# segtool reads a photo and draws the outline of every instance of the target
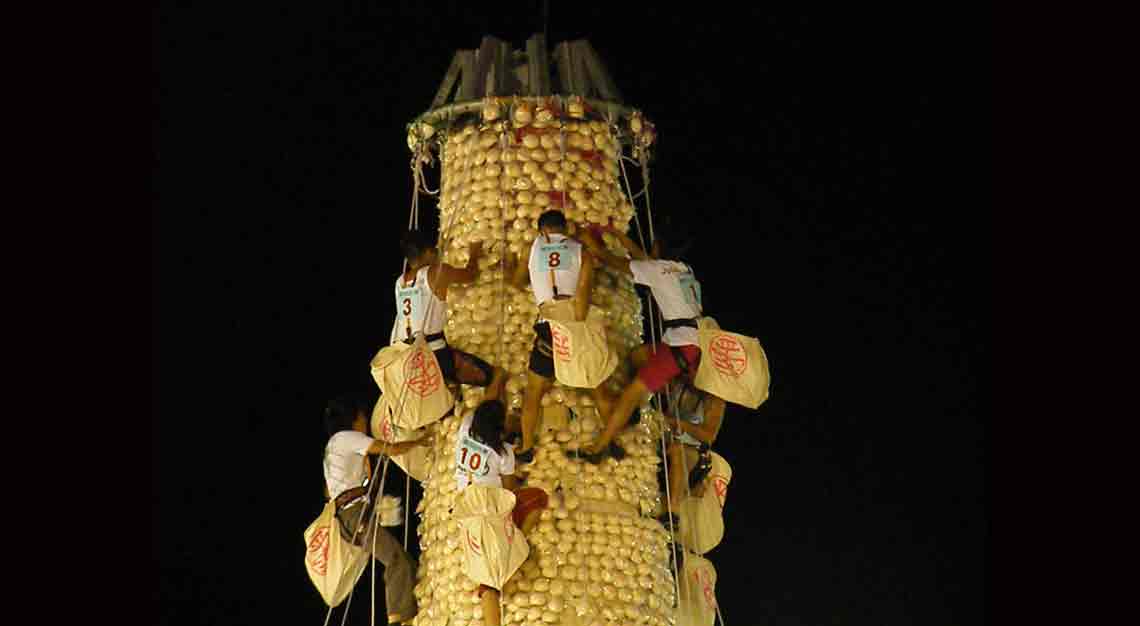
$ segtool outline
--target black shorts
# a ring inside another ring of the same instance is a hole
[[[444,347],[433,351],[445,381],[484,387],[488,386],[493,378],[494,368],[486,361],[472,354],[445,345]],[[466,361],[481,371],[483,375],[481,380],[458,380],[455,364],[456,357]]]
[[[540,322],[535,324],[533,328],[536,334],[535,341],[529,358],[529,370],[545,378],[550,379],[554,378],[554,363],[552,353],[552,337],[549,322]]]

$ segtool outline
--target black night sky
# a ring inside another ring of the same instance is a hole
[[[989,53],[988,19],[909,6],[812,9],[704,3],[613,9],[619,3],[551,2],[548,41],[588,38],[626,98],[658,125],[651,196],[658,227],[698,238],[688,257],[703,282],[706,309],[723,327],[760,338],[772,367],[771,398],[756,411],[730,406],[717,448],[733,466],[724,540],[709,556],[719,572],[717,595],[729,626],[938,625],[986,623],[990,382],[989,72],[978,60]],[[485,34],[507,39],[518,49],[543,25],[541,2],[444,4],[365,2],[163,4],[154,14],[153,499],[153,553],[160,624],[322,624],[326,609],[304,572],[302,532],[321,509],[322,405],[342,391],[374,388],[367,362],[387,339],[393,313],[391,283],[401,264],[395,243],[408,214],[411,186],[404,124],[428,108],[455,50],[476,48]],[[351,623],[368,623],[364,581],[354,598]],[[434,225],[434,205],[425,196],[423,216]]]

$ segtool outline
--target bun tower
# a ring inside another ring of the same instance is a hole
[[[509,285],[504,270],[507,255],[526,259],[540,213],[559,207],[577,232],[605,225],[626,233],[636,218],[628,187],[627,163],[645,163],[654,140],[653,126],[638,110],[627,107],[588,41],[562,42],[549,54],[544,36],[535,34],[521,51],[493,37],[485,37],[479,49],[457,51],[429,110],[407,125],[418,196],[421,188],[438,199],[440,252],[447,264],[465,266],[470,243],[483,242],[477,281],[449,288],[445,331],[447,343],[505,369],[509,375],[504,398],[511,418],[518,420],[538,311],[532,293]],[[542,488],[550,497],[539,523],[527,533],[530,555],[502,590],[502,624],[515,626],[570,625],[672,625],[678,623],[669,533],[655,517],[664,512],[665,500],[659,477],[662,459],[661,414],[648,408],[616,440],[628,454],[593,465],[578,458],[580,447],[594,439],[604,424],[586,391],[555,384],[541,399],[540,434],[533,463],[519,466],[525,486]],[[483,626],[477,583],[463,574],[461,535],[451,513],[457,494],[454,466],[455,437],[461,421],[479,404],[484,388],[463,386],[456,390],[455,412],[426,427],[433,442],[427,456],[417,536],[421,550],[415,593],[419,606],[415,626]],[[642,304],[629,278],[599,266],[590,301],[604,315],[608,340],[623,362],[603,385],[604,392],[615,396],[630,379],[629,350],[642,343]],[[422,172],[439,164],[439,190],[428,190]],[[606,232],[602,242],[617,254],[624,249]]]

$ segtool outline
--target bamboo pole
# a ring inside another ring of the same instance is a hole
[[[457,117],[468,113],[481,111],[485,101],[481,99],[462,101],[431,109],[414,118],[409,124],[414,125],[423,123],[436,127],[442,122],[452,117]],[[596,111],[620,116],[630,116],[635,109],[621,104],[590,98],[582,98],[583,102]],[[547,97],[537,97],[519,96],[523,100],[529,100],[537,103],[544,101]],[[564,99],[570,97],[563,95]]]

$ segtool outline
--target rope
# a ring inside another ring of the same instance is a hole
[[[409,230],[418,229],[418,214],[419,170],[413,167],[413,190],[408,225]],[[404,548],[407,551],[410,514],[410,477],[406,475],[405,523]],[[400,391],[395,415],[401,415],[407,398],[408,386],[406,382]],[[382,495],[391,456],[385,455],[380,483],[376,493]],[[375,560],[373,556],[372,573],[373,597],[371,623],[375,625]],[[374,533],[379,532],[379,516],[374,505],[373,512],[374,531],[372,548],[374,553],[376,537]],[[355,590],[355,584],[349,595],[342,621],[343,626],[346,620]],[[353,543],[359,533],[363,515],[353,531]],[[431,467],[434,471],[434,448],[438,446],[439,432],[436,428],[436,443],[431,451],[433,462]],[[334,607],[330,607],[326,614],[324,626],[328,626]],[[375,484],[376,473],[380,468],[378,464],[373,470],[369,485]],[[408,263],[406,257],[402,264],[401,277],[407,270]],[[455,209],[447,226],[448,229],[459,212]],[[373,496],[370,487],[369,494],[369,501],[378,501]],[[429,302],[427,313],[429,313],[434,302]]]
[[[666,443],[665,423],[661,431],[662,458],[665,473],[666,507],[668,515],[670,536],[670,544],[673,557],[671,567],[674,577],[675,603],[680,604],[680,576],[677,564],[677,550],[669,481],[669,464]],[[623,154],[619,162],[626,185],[626,193],[634,210],[634,216],[635,224],[641,246],[645,251],[645,240],[637,212],[637,208],[624,164],[627,159]],[[647,306],[651,343],[651,349],[656,355],[657,345],[655,319],[652,294],[647,299]],[[653,393],[650,402],[662,416],[660,394]],[[648,216],[651,244],[653,240],[652,214],[650,212]],[[648,180],[646,177],[643,192],[648,192]]]
[[[418,193],[419,189],[417,181],[413,180],[413,194],[409,217],[409,230],[418,228]],[[406,485],[405,519],[404,549],[407,550],[409,526],[407,522],[410,518],[410,476]],[[407,398],[408,385],[406,381],[400,390],[395,413],[398,416],[402,414]],[[382,474],[377,494],[382,495],[388,467],[390,456],[385,455]],[[355,585],[349,596],[341,626],[347,618],[348,612],[355,589]],[[379,516],[374,514],[373,552],[375,547],[375,534],[378,530]],[[359,533],[363,519],[359,519],[353,533],[353,542]],[[372,568],[373,595],[375,589],[375,559],[373,558]],[[369,485],[375,484],[376,472],[380,470],[379,465],[373,471]],[[402,266],[401,277],[407,270],[408,262],[405,257]],[[332,607],[329,608],[324,625],[327,626],[332,613]],[[369,500],[378,503],[378,496],[374,498],[370,487],[369,494]],[[425,317],[425,321],[434,303],[429,301]],[[372,621],[374,625],[375,617],[374,595],[373,596]],[[453,220],[457,211],[451,216]],[[420,333],[424,332],[421,326]]]
[[[505,304],[507,295],[506,288],[506,271],[505,260],[508,249],[507,236],[508,227],[507,220],[503,217],[502,238],[500,257],[500,274],[499,287],[500,315],[498,329],[498,360],[504,363],[503,367],[506,371],[505,357],[506,353],[503,328],[506,320]],[[500,135],[500,171],[499,182],[497,191],[499,203],[500,216],[503,216],[503,187],[502,183],[506,174],[506,167],[504,157],[507,151],[509,143],[507,126],[503,124],[503,129]],[[510,116],[512,119],[515,111],[511,110]],[[505,370],[504,375],[508,375]]]
[[[640,162],[623,154],[619,160],[627,188],[627,194],[630,198],[631,202],[642,195],[646,194],[648,187],[648,181],[643,179],[643,188],[636,194],[632,194],[632,189],[627,177],[626,174],[624,165],[625,161],[640,165]]]
[[[642,172],[647,214],[649,226],[650,241],[652,245],[655,238],[653,227],[653,218],[649,191],[650,185],[650,178],[648,164],[648,159],[644,159],[641,163]]]
[[[670,542],[673,559],[671,565],[674,575],[675,597],[675,603],[679,605],[680,600],[679,573],[677,566],[677,552],[675,532],[673,521],[673,515],[669,483],[669,472],[668,457],[665,438],[666,430],[666,425],[663,423],[661,431],[662,456],[665,474],[666,497],[667,511],[669,515]]]
[[[638,234],[640,244],[645,251],[645,241],[642,232],[636,204],[634,201],[637,196],[630,195],[632,190],[624,164],[624,160],[629,160],[634,163],[638,162],[630,159],[623,154],[619,163],[626,186],[626,194],[630,199],[631,206],[634,210],[633,214]],[[640,195],[646,191],[644,186],[642,190],[638,195]]]
[[[378,533],[380,528],[379,521],[380,516],[378,508],[379,502],[383,495],[382,487],[385,481],[389,463],[391,457],[386,457],[381,479],[381,490],[377,493],[376,504],[373,508],[372,531],[372,543],[370,556],[374,555]],[[371,608],[371,616],[370,625],[375,626],[376,568],[376,559],[371,557],[371,574],[372,578],[370,590]],[[347,618],[347,609],[346,607],[345,618]]]
[[[407,553],[409,537],[410,513],[411,506],[410,503],[410,475],[405,472],[405,479],[406,484],[404,506],[405,511],[404,528],[404,533],[403,546],[405,551]]]
[[[565,121],[560,114],[559,121],[559,142],[558,142],[561,158],[560,162],[565,162],[566,157]],[[574,448],[574,457],[577,462],[581,457],[581,443]],[[568,181],[568,179],[563,182],[563,188],[561,192],[563,205],[565,205],[565,187]],[[606,416],[601,416],[599,408],[595,402],[594,410],[596,414],[600,416],[600,420],[609,418]],[[563,110],[561,101],[559,101],[559,111]],[[574,403],[577,408],[580,399]],[[575,419],[577,419],[577,412],[574,412]],[[552,277],[552,287],[554,286]],[[600,271],[600,266],[597,271]]]
[[[651,294],[646,300],[646,316],[649,322],[651,351],[656,355],[657,349],[657,336],[654,311],[654,301]],[[646,248],[644,235],[638,217],[636,205],[631,198],[631,205],[634,210],[635,225],[643,252]],[[619,161],[626,184],[626,192],[628,196],[631,189],[623,162]],[[651,405],[655,404],[657,409],[660,410],[660,399],[656,393],[651,396]],[[652,218],[651,214],[648,214],[650,235],[650,244],[653,241]]]
[[[373,501],[371,486],[375,484],[376,473],[381,468],[379,463],[373,470],[369,483],[368,501]],[[388,465],[390,458],[386,456],[383,464],[384,470],[382,474],[377,493],[382,493]],[[342,619],[342,626],[343,626],[346,620],[354,593],[356,585],[351,589]],[[352,543],[354,543],[364,522],[363,515],[357,519],[356,525],[353,532]],[[323,626],[328,626],[334,607],[329,606]],[[374,519],[378,520],[378,516],[375,507],[373,507]],[[373,537],[373,552],[375,543],[375,534]],[[339,520],[337,521],[338,527],[336,532],[339,532]],[[373,563],[373,571],[375,567],[375,563]]]
[[[414,222],[414,229],[418,230],[418,195],[413,191],[412,207],[409,218],[409,230],[413,229]],[[432,298],[428,303],[421,321],[421,325],[417,332],[424,333],[424,326],[429,318],[436,298]],[[450,230],[459,212],[456,208],[450,216],[446,225],[441,225],[440,231],[442,240],[442,233]],[[402,268],[400,274],[402,282],[403,276],[407,271],[408,262],[405,257],[402,264]],[[398,322],[398,313],[396,322]]]
[[[411,167],[412,168],[417,190],[421,189],[426,193],[430,195],[437,195],[440,189],[433,191],[428,187],[424,176],[422,167],[425,162],[429,164],[433,162],[431,155],[430,148],[426,140],[422,140],[416,143],[413,153]]]

